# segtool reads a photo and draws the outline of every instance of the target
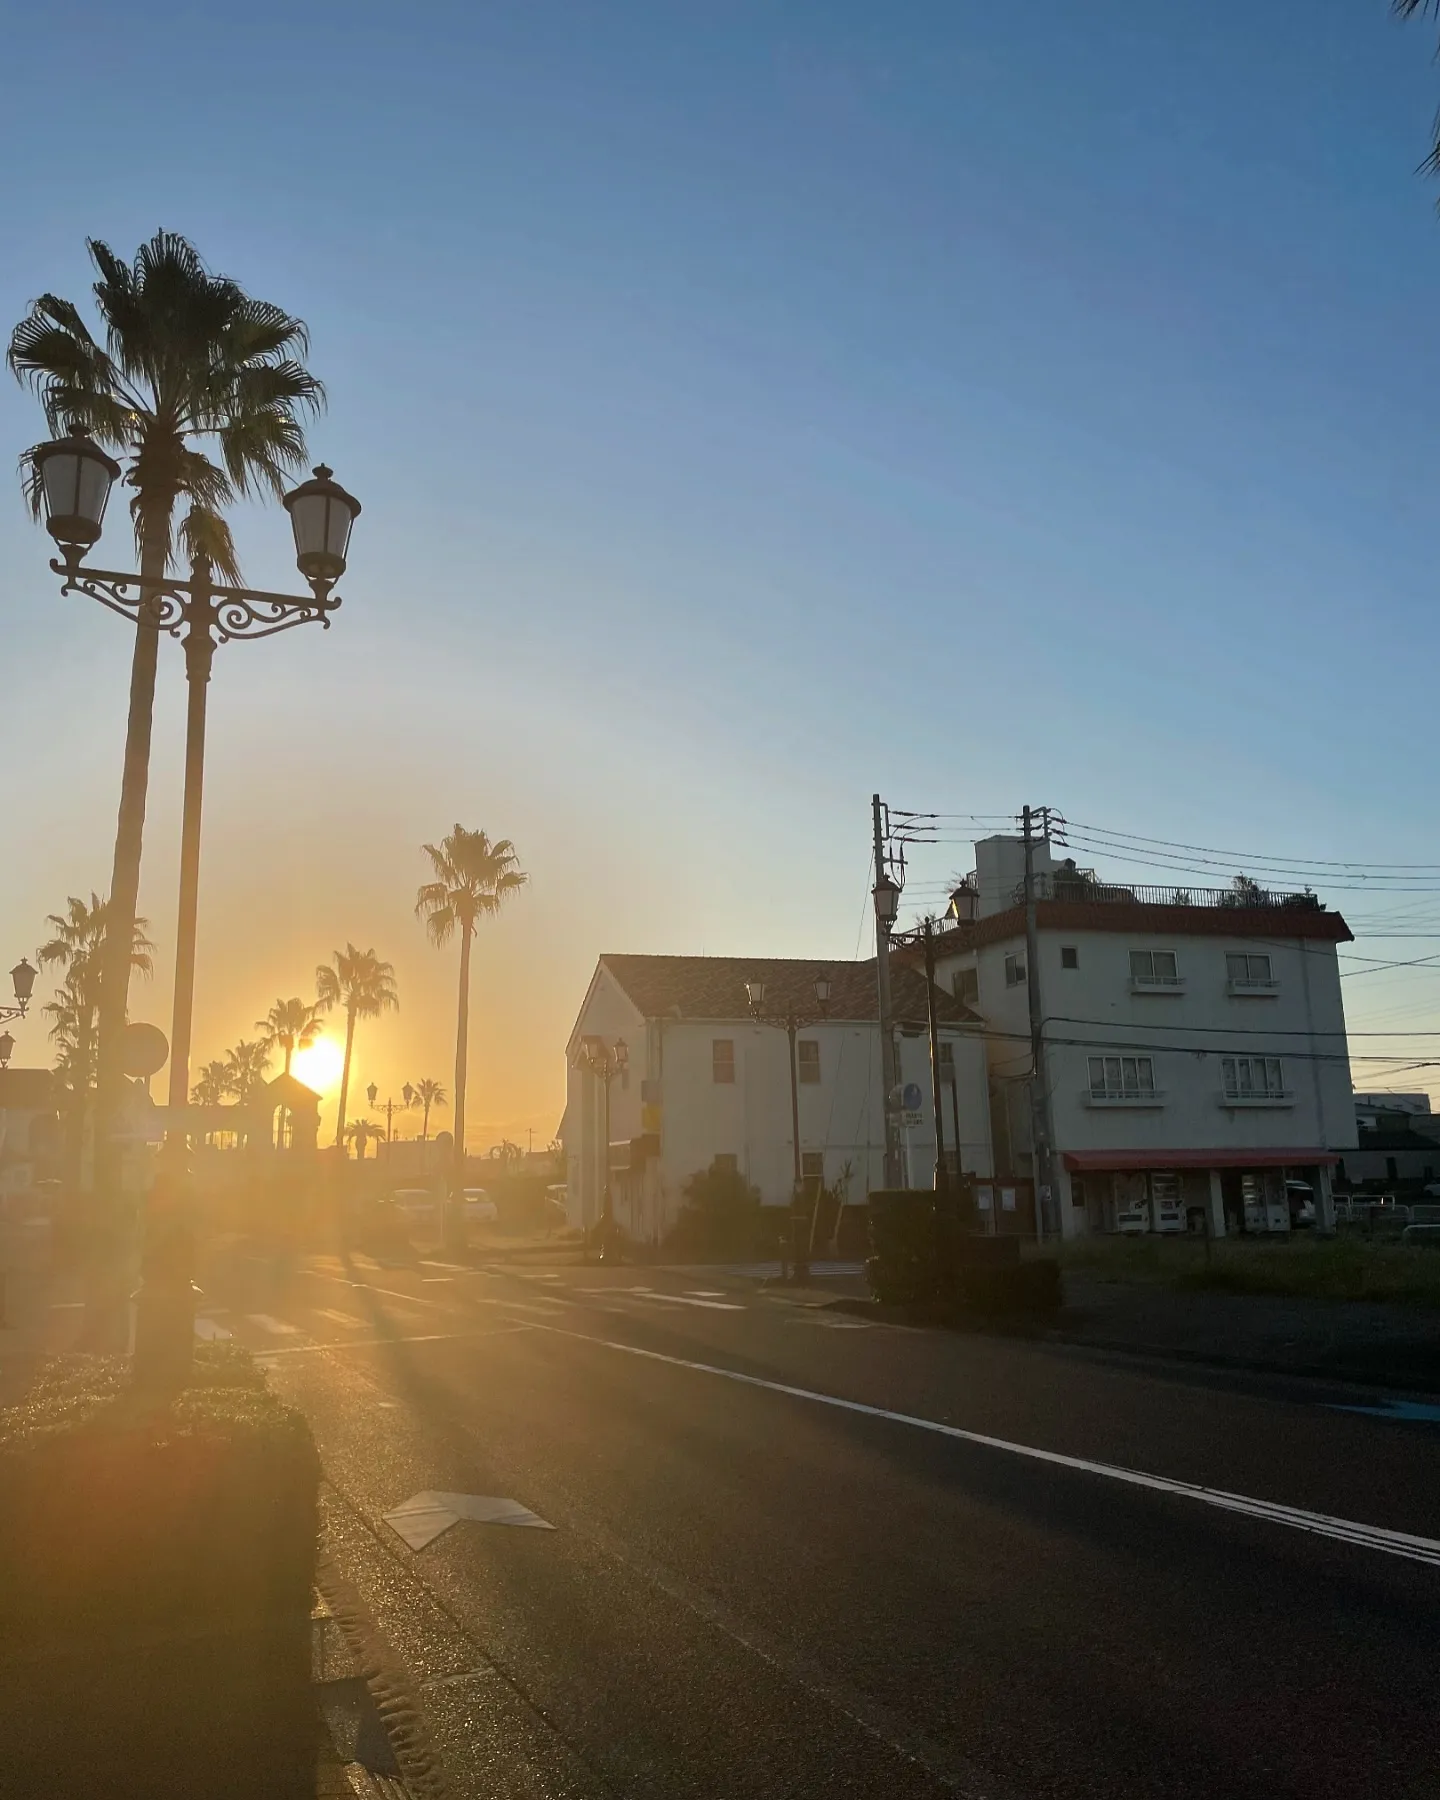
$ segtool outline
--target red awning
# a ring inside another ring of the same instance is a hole
[[[1340,1161],[1339,1154],[1312,1148],[1250,1150],[1180,1150],[1162,1149],[1150,1150],[1124,1149],[1065,1152],[1063,1160],[1067,1170],[1074,1172],[1232,1168],[1244,1169],[1333,1165]]]

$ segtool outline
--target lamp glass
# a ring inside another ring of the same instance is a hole
[[[614,1050],[615,1063],[618,1068],[623,1069],[628,1066],[628,1046],[624,1038],[619,1038],[615,1041]]]
[[[372,1082],[367,1089],[367,1095],[369,1103],[372,1107],[376,1104],[378,1096],[378,1085]]]
[[[14,1049],[15,1041],[11,1033],[7,1031],[0,1033],[0,1067],[7,1066]]]
[[[359,502],[332,480],[332,471],[323,463],[314,469],[314,478],[284,496],[284,503],[290,513],[298,568],[309,580],[335,581],[344,573],[353,523],[361,509]]]
[[[763,979],[752,979],[745,982],[748,1005],[756,1011],[764,1004],[765,984]]]
[[[120,472],[119,465],[85,435],[77,433],[38,448],[36,455],[48,530],[61,545],[90,546],[99,539],[111,487]]]
[[[814,985],[815,996],[818,1004],[822,1006],[828,1005],[831,995],[831,982],[828,976],[822,975],[816,978]]]
[[[36,971],[24,957],[10,972],[16,1000],[23,1004],[28,1003],[33,993]]]
[[[881,877],[874,890],[877,914],[883,924],[892,926],[898,914],[900,898],[900,888],[887,877]]]

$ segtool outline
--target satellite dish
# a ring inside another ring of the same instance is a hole
[[[122,1045],[124,1073],[129,1077],[147,1078],[159,1071],[169,1058],[169,1047],[167,1038],[161,1029],[149,1023],[133,1022],[126,1026]]]

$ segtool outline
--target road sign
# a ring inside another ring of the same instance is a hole
[[[152,1024],[137,1021],[126,1025],[123,1041],[124,1071],[127,1076],[147,1078],[160,1070],[168,1059],[169,1047],[165,1034]]]

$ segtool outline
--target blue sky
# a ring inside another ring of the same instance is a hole
[[[1382,0],[1175,5],[765,4],[269,5],[242,12],[152,5],[17,15],[0,75],[0,146],[14,178],[0,197],[0,312],[8,326],[42,288],[84,296],[87,233],[128,252],[159,225],[186,232],[213,264],[306,317],[332,403],[312,442],[366,503],[336,629],[222,652],[213,690],[196,1053],[213,1055],[348,936],[395,960],[406,1007],[361,1053],[380,1083],[448,1069],[451,971],[409,918],[421,842],[458,820],[516,838],[534,883],[484,947],[477,979],[478,1134],[551,1129],[562,1089],[561,1044],[600,949],[853,955],[866,880],[870,791],[917,809],[1009,813],[1027,798],[1123,831],[1300,857],[1440,861],[1434,724],[1437,335],[1431,327],[1440,232],[1418,164],[1440,86],[1428,30],[1393,23]],[[0,505],[0,740],[7,784],[0,963],[35,942],[43,913],[107,879],[128,650],[121,625],[55,589],[16,496]],[[176,654],[162,671],[143,904],[170,953],[183,688]],[[1353,1022],[1428,1028],[1440,977],[1386,972],[1353,983]],[[289,582],[282,516],[255,509],[238,522],[250,576]],[[0,439],[15,452],[39,433],[32,400],[0,388]],[[1408,897],[1407,924],[1440,932],[1440,898]],[[1365,923],[1393,925],[1399,907],[1336,894]],[[955,844],[916,869],[931,884],[966,860]],[[169,1023],[164,973],[136,1008]],[[1423,954],[1389,937],[1357,953]]]

